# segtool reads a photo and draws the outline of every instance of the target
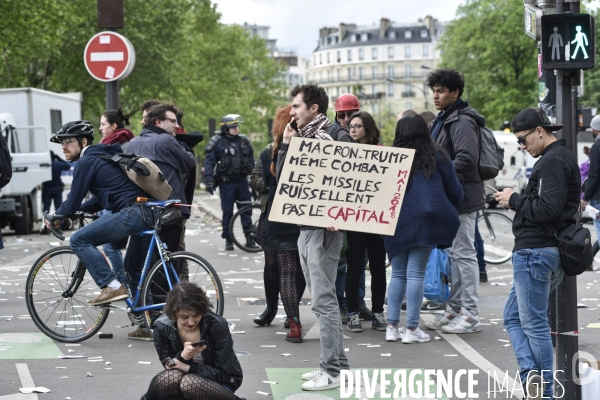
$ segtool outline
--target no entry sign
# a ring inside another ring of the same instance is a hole
[[[103,82],[109,82],[126,78],[132,72],[135,62],[135,52],[133,47],[129,40],[123,36],[114,32],[106,31],[97,34],[90,39],[86,46],[84,53],[84,61],[87,71],[96,79]]]

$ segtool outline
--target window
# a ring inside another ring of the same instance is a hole
[[[410,102],[406,102],[405,104],[405,108],[408,109],[412,109],[412,103]]]
[[[372,85],[372,94],[375,99],[377,92],[377,85]]]
[[[319,82],[322,82],[322,71],[319,71]]]
[[[337,81],[340,81],[341,79],[341,71],[338,67],[337,72]]]
[[[316,54],[313,58],[313,65],[317,66],[315,65],[317,65],[317,61]]]
[[[357,35],[355,34],[351,34],[350,36],[351,42],[356,42]]]
[[[397,36],[396,33],[396,31],[390,31],[389,34],[389,39],[395,40]]]
[[[408,30],[404,31],[404,38],[407,39],[411,39],[412,37],[412,32],[413,31]]]
[[[411,59],[411,46],[407,45],[406,47],[405,45],[405,58],[409,59],[410,57]]]
[[[394,65],[388,65],[388,78],[393,79],[394,77]]]
[[[378,70],[377,66],[372,66],[372,77],[373,79],[377,79],[377,76]]]
[[[394,95],[394,85],[392,84],[388,84],[388,97],[393,97]]]
[[[388,57],[389,59],[393,59],[394,57],[394,48],[393,46],[389,46],[388,49]]]
[[[351,68],[347,68],[347,74],[348,80],[351,80],[352,78],[352,70]],[[350,92],[350,89],[348,89],[348,92]]]
[[[319,64],[322,64],[322,54],[319,54]]]
[[[348,62],[351,62],[352,60],[352,50],[348,50],[347,53],[347,58]]]
[[[51,124],[51,128],[52,132],[57,132],[62,126],[62,112],[61,110],[57,110],[51,109],[50,112]]]
[[[378,50],[375,46],[373,49],[372,47],[372,58],[373,60],[377,60],[378,56]]]
[[[426,29],[422,29],[420,33],[421,33],[421,38],[427,38],[428,36],[428,31]]]
[[[337,61],[338,63],[341,62],[341,51],[337,51],[336,57],[337,55]]]
[[[409,64],[405,64],[405,76],[406,78],[410,78],[411,76],[411,65]]]
[[[368,39],[368,33],[362,33],[361,36],[361,41],[365,41],[365,43]]]
[[[429,49],[428,45],[423,45],[423,57],[429,57]]]
[[[330,62],[330,54],[329,51],[326,55],[327,59],[327,64],[331,63]]]
[[[340,89],[338,86],[336,89],[336,96],[338,96],[339,98],[340,94]]]
[[[358,70],[358,78],[359,80],[363,80],[364,74],[364,67],[359,67]]]
[[[405,84],[405,92],[406,96],[404,97],[414,97],[414,94],[411,89],[412,89],[410,84]]]
[[[362,49],[359,49],[359,60],[364,60],[364,49],[360,48]]]
[[[326,81],[329,82],[330,82],[331,78],[331,73],[328,69],[326,72]]]

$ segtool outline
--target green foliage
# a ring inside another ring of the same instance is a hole
[[[130,76],[120,82],[120,103],[125,112],[131,113],[132,125],[128,128],[139,132],[140,106],[145,100],[153,98],[172,102],[184,111],[184,123],[187,131],[199,130],[207,134],[208,118],[219,119],[227,113],[242,114],[246,120],[241,132],[267,132],[267,119],[272,117],[285,88],[282,76],[283,68],[269,57],[264,41],[259,38],[250,38],[241,27],[222,25],[214,4],[207,0],[127,0],[125,4],[125,27],[118,32],[130,40],[136,50],[136,65]],[[30,0],[26,1],[4,0],[0,3],[0,13],[5,21],[12,21],[2,29],[0,44],[0,88],[29,86],[59,92],[83,92],[83,117],[97,125],[105,106],[105,84],[92,78],[86,70],[83,61],[83,54],[86,43],[97,31],[97,2],[93,0],[72,1],[68,0]],[[196,148],[197,152],[202,151],[202,145]]]
[[[537,43],[524,33],[523,22],[523,0],[467,0],[458,8],[456,18],[448,24],[439,47],[443,51],[441,67],[456,69],[464,74],[466,86],[463,98],[488,119],[486,124],[491,128],[498,129],[504,120],[511,120],[521,109],[537,105]]]

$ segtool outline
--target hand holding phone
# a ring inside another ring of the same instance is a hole
[[[191,343],[192,346],[195,347],[204,346],[206,345],[206,341],[205,340],[201,340],[196,342]]]

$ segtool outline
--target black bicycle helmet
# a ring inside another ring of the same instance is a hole
[[[92,143],[94,139],[94,129],[89,121],[78,120],[69,122],[63,125],[59,131],[57,131],[55,135],[51,137],[50,141],[56,143],[60,144],[63,139],[69,137],[86,138]]]

